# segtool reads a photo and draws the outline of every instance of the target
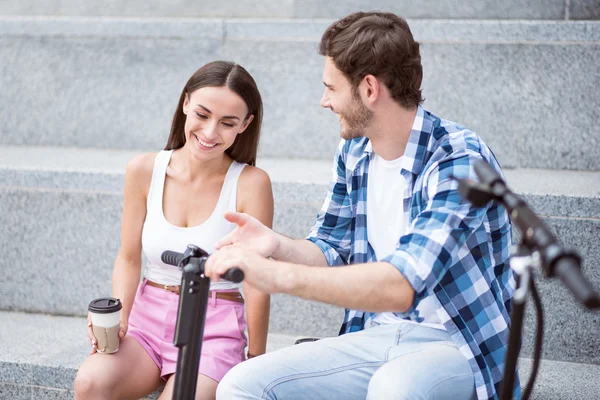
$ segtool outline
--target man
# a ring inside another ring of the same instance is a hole
[[[511,226],[506,210],[494,202],[477,209],[459,197],[455,177],[477,179],[472,165],[482,158],[501,171],[493,153],[472,131],[431,114],[420,106],[422,70],[418,43],[414,41],[406,21],[388,12],[354,13],[332,24],[321,38],[320,53],[326,57],[323,78],[326,89],[320,104],[338,115],[342,139],[335,157],[332,182],[325,202],[307,239],[292,240],[272,231],[249,216],[235,213],[225,216],[239,228],[216,245],[220,249],[207,260],[206,274],[216,280],[230,267],[240,267],[251,284],[267,292],[288,294],[347,308],[340,336],[293,346],[252,359],[233,368],[220,384],[216,397],[222,399],[445,399],[498,398],[500,390],[507,344],[510,307],[515,281],[508,264]],[[521,396],[517,381],[514,395]],[[330,265],[343,268],[313,268]]]

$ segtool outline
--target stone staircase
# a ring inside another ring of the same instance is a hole
[[[385,9],[407,17],[416,38],[422,43],[425,107],[445,118],[458,121],[478,132],[494,150],[504,167],[510,188],[523,195],[563,242],[577,248],[584,258],[584,273],[598,289],[600,284],[600,164],[600,4],[597,0],[494,1],[331,1],[207,1],[202,8],[190,1],[59,1],[22,0],[0,3],[0,165],[0,242],[4,251],[0,263],[0,399],[71,399],[75,371],[89,351],[85,333],[86,302],[109,291],[112,266],[119,244],[124,166],[136,153],[164,148],[178,95],[188,77],[201,65],[216,58],[238,61],[256,78],[266,107],[258,165],[272,176],[275,199],[275,230],[299,238],[306,234],[324,198],[340,127],[328,111],[320,109],[322,59],[316,52],[319,37],[333,19],[359,9]],[[537,279],[545,311],[544,358],[533,395],[535,399],[595,399],[600,391],[600,313],[583,310],[556,279]],[[344,313],[341,309],[277,294],[272,300],[269,350],[292,344],[298,336],[335,336]],[[522,379],[529,374],[536,320],[530,307],[526,317],[520,365]]]

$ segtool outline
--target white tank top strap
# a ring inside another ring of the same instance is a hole
[[[162,215],[162,201],[167,167],[168,167],[173,150],[163,150],[157,154],[153,168],[152,179],[147,198],[147,212],[160,212]]]
[[[218,211],[223,213],[226,211],[236,211],[237,197],[237,191],[239,179],[244,168],[246,164],[239,163],[234,160],[230,166],[224,181],[221,195],[220,200],[224,200],[221,204],[224,208]]]

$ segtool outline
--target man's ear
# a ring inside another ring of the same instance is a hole
[[[188,113],[189,101],[189,97],[186,92],[183,104],[182,109],[183,114],[187,115]]]
[[[377,101],[381,94],[381,83],[375,76],[371,75],[366,75],[363,79],[361,83],[363,86],[363,91],[365,99],[368,103],[372,104]]]
[[[254,118],[254,115],[252,114],[245,119],[241,129],[238,133],[239,134],[240,134],[245,131]]]

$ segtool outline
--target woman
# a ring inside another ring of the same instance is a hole
[[[267,174],[254,166],[258,146],[262,115],[262,100],[254,80],[244,68],[231,62],[217,61],[204,66],[194,73],[183,89],[174,117],[169,138],[164,151],[140,155],[128,162],[125,178],[121,247],[115,262],[113,274],[113,296],[122,301],[119,351],[110,355],[96,354],[97,344],[88,317],[88,333],[92,346],[91,354],[80,367],[74,383],[76,399],[138,399],[154,391],[166,380],[160,399],[170,399],[172,395],[178,350],[173,344],[179,297],[181,270],[160,261],[160,254],[166,250],[183,252],[189,243],[197,245],[209,253],[213,253],[215,242],[236,227],[222,218],[226,210],[244,212],[252,215],[268,226],[272,226],[273,204],[271,184]],[[221,281],[212,284],[207,311],[196,395],[196,399],[213,399],[218,383],[227,371],[244,359],[246,319],[248,325],[248,358],[265,352],[269,313],[269,296],[245,284],[242,297],[236,284]],[[143,280],[139,283],[142,249],[148,261]],[[246,306],[246,318],[244,314],[244,297]]]

